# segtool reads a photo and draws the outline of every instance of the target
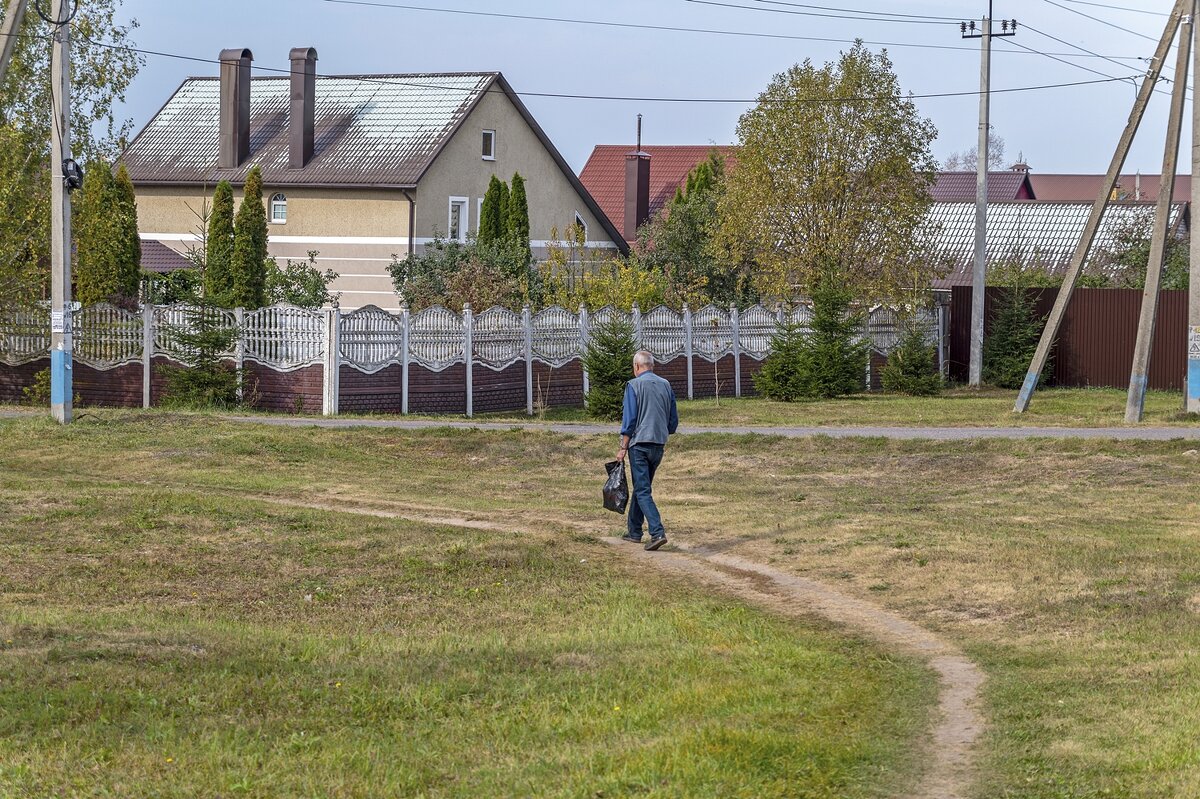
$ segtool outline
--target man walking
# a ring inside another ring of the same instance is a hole
[[[667,437],[677,431],[678,415],[675,395],[668,381],[654,374],[654,357],[650,352],[643,350],[636,353],[633,359],[633,379],[628,382],[625,389],[621,432],[621,445],[616,457],[621,462],[628,455],[633,488],[628,511],[628,529],[624,539],[636,543],[641,543],[643,521],[648,525],[650,537],[644,548],[649,551],[657,550],[668,541],[660,516],[652,495],[652,482],[662,458]]]

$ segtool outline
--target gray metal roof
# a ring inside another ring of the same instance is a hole
[[[1092,208],[1092,203],[1009,202],[988,204],[988,263],[1017,258],[1025,266],[1039,265],[1052,271],[1066,268],[1073,256]],[[970,285],[974,251],[975,204],[964,203],[934,203],[930,213],[930,224],[937,226],[936,247],[938,255],[952,266],[952,271],[939,285]],[[1113,245],[1116,234],[1132,225],[1144,226],[1148,232],[1156,208],[1153,203],[1109,204],[1102,221],[1091,254],[1104,251]],[[1178,232],[1186,219],[1187,203],[1176,203],[1171,208],[1170,229]]]
[[[240,169],[218,170],[220,80],[213,78],[188,78],[129,146],[123,159],[134,183],[211,184],[223,179],[240,182],[252,164],[260,164],[266,183],[275,186],[413,186],[480,97],[495,81],[499,73],[459,73],[318,77],[316,83],[314,157],[304,169],[288,169],[288,117],[290,80],[286,77],[253,79],[251,83],[250,156]]]

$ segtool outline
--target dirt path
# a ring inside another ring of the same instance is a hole
[[[593,526],[566,519],[554,519],[554,525],[592,534],[638,563],[705,582],[733,596],[778,613],[797,618],[818,616],[878,641],[887,647],[925,659],[939,677],[939,717],[926,742],[929,764],[912,797],[916,799],[963,799],[973,782],[975,745],[984,727],[978,694],[985,677],[980,669],[961,652],[931,632],[877,605],[846,595],[821,582],[788,574],[745,559],[694,546],[673,538],[672,548],[652,553],[616,538],[597,533]],[[449,509],[390,502],[365,502],[354,498],[324,501],[305,501],[273,496],[247,496],[265,503],[510,533],[525,520],[477,515],[466,518]]]

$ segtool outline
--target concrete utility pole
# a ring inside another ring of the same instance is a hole
[[[1170,214],[1177,170],[1191,53],[1193,18],[1186,17],[1180,22],[1176,67],[1157,206],[1129,386],[1125,419],[1126,423],[1136,423],[1142,420],[1155,329],[1162,269],[1165,258]]]
[[[969,387],[980,388],[982,381],[982,354],[984,334],[984,309],[987,255],[986,241],[987,223],[990,116],[991,45],[993,36],[1014,36],[1018,25],[1015,20],[1003,20],[1000,33],[993,33],[992,0],[989,0],[988,15],[983,19],[982,31],[978,33],[974,21],[961,23],[962,38],[981,38],[981,75],[979,131],[977,149],[977,187],[971,330],[969,373]]]
[[[1195,7],[1195,0],[1177,0],[1151,62],[1151,66],[1142,83],[1125,129],[1122,134],[1107,172],[1100,194],[1094,203],[1080,240],[1045,326],[1036,351],[1014,407],[1014,412],[1022,413],[1027,410],[1052,348],[1075,286],[1099,229],[1104,214],[1135,136],[1143,119],[1150,99],[1160,78],[1164,62],[1182,18]]]
[[[54,418],[64,424],[72,422],[72,359],[73,345],[71,288],[71,205],[69,190],[81,183],[81,177],[70,153],[71,66],[70,61],[69,19],[72,7],[70,0],[55,0],[53,20],[57,23],[54,31],[51,62],[52,94],[51,144],[52,218],[51,264],[52,280],[51,328],[51,411]]]
[[[3,22],[0,26],[0,36],[3,40],[0,44],[0,84],[4,81],[9,63],[18,38],[27,5],[27,0],[9,0]]]
[[[1200,413],[1200,235],[1192,235],[1190,246],[1188,364],[1186,395],[1186,410],[1190,413]],[[1200,102],[1193,101],[1192,185],[1192,209],[1200,209]],[[1200,1],[1193,8],[1193,35],[1196,39],[1193,49],[1194,66],[1193,76],[1200,75],[1200,24],[1196,24],[1196,15],[1200,14]]]

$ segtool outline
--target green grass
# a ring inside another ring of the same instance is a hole
[[[780,620],[672,580],[638,571],[592,535],[552,535],[545,524],[530,524],[522,536],[265,504],[238,491],[301,497],[325,495],[337,485],[374,497],[415,497],[433,504],[452,503],[467,472],[453,465],[482,443],[476,434],[402,437],[240,427],[187,417],[104,414],[63,430],[41,420],[0,421],[0,515],[0,796],[177,797],[212,796],[422,796],[878,797],[892,795],[914,779],[934,688],[928,670],[821,626]],[[502,436],[505,450],[529,440]]]
[[[824,438],[789,440],[758,436],[705,435],[678,439],[670,445],[656,487],[670,533],[817,579],[896,610],[960,644],[987,672],[984,710],[991,724],[981,750],[983,770],[974,796],[1031,799],[1116,796],[1151,799],[1200,795],[1200,659],[1200,556],[1194,442],[1022,441],[927,442]],[[500,519],[533,535],[614,531],[617,519],[599,510],[599,487],[615,436],[582,438],[535,432],[276,429],[155,413],[108,412],[64,430],[38,419],[1,423],[0,473],[8,487],[22,496],[73,473],[81,490],[111,492],[142,484],[212,497],[238,492],[405,507],[433,514]],[[51,571],[56,589],[69,596],[87,581],[89,541],[62,555],[76,571]],[[571,556],[562,560],[570,584],[594,574],[596,548],[560,537]],[[85,529],[68,504],[53,505],[63,530]],[[0,554],[4,562],[26,563],[35,538]],[[31,596],[22,607],[39,608],[44,600]],[[12,498],[3,511],[14,519]]]
[[[994,389],[983,390],[951,389],[936,397],[913,397],[877,392],[833,400],[785,403],[758,398],[681,400],[679,413],[687,426],[818,426],[1043,427],[1124,427],[1126,392],[1112,389],[1045,389],[1036,393],[1028,411],[1022,415],[1013,412],[1017,392]],[[1183,413],[1182,392],[1152,392],[1147,393],[1143,423],[1149,426],[1196,426],[1200,419]],[[580,409],[553,409],[536,418],[557,422],[590,421]],[[481,420],[530,421],[528,416],[508,413],[477,416]]]

